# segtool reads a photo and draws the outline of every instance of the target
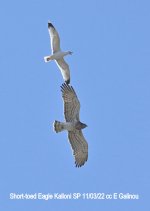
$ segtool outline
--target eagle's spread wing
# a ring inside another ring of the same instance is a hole
[[[64,83],[61,87],[62,95],[64,103],[64,114],[66,122],[68,122],[75,121],[75,120],[79,121],[80,102],[79,101],[75,92],[72,86],[68,86],[70,85]]]
[[[80,167],[87,161],[88,157],[88,145],[83,135],[81,130],[76,130],[68,132],[68,136],[73,152],[74,158],[75,156],[75,161],[76,167]]]
[[[63,78],[68,85],[70,82],[70,73],[69,66],[65,61],[63,58],[62,59],[58,59],[56,60],[56,64],[57,64],[62,74]]]
[[[52,24],[53,23],[48,22],[48,29],[50,37],[51,43],[51,48],[53,53],[58,52],[56,51],[60,51],[60,40],[59,35],[55,28]]]

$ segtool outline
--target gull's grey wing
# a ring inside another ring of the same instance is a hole
[[[55,28],[52,24],[53,23],[48,22],[48,29],[50,37],[51,43],[52,54],[53,53],[54,53],[58,51],[60,51],[60,40],[59,35]]]
[[[63,58],[61,59],[59,59],[55,60],[57,65],[59,68],[62,74],[64,80],[68,85],[70,82],[70,73],[69,66],[65,61]]]
[[[70,142],[74,157],[75,157],[75,161],[76,167],[80,167],[87,161],[88,157],[88,144],[85,139],[81,130],[76,130],[76,129],[73,131],[68,132],[68,136],[69,142]]]
[[[63,102],[64,100],[64,114],[66,122],[68,122],[75,121],[75,120],[79,121],[80,104],[80,103],[76,94],[72,86],[67,85],[69,84],[64,83],[64,85],[63,83],[61,87]]]

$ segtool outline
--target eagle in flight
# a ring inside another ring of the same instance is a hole
[[[65,82],[68,84],[70,83],[70,71],[69,66],[65,61],[63,57],[67,55],[71,55],[73,53],[70,51],[61,51],[60,46],[60,40],[59,35],[55,28],[52,24],[53,23],[48,22],[48,29],[50,37],[52,53],[52,55],[46,56],[44,58],[45,62],[48,62],[52,60],[55,60],[56,63],[61,72],[62,75]]]
[[[66,130],[68,131],[68,137],[73,153],[75,159],[75,163],[76,167],[81,167],[87,161],[88,157],[88,144],[83,135],[82,130],[82,129],[88,126],[80,121],[79,115],[80,109],[80,103],[76,94],[72,86],[68,85],[69,84],[64,83],[61,87],[62,96],[64,104],[64,114],[66,122],[60,122],[55,120],[53,126],[56,133]]]

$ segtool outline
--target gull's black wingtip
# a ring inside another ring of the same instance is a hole
[[[69,79],[64,82],[68,85],[70,84],[70,79]]]
[[[53,27],[55,29],[52,23],[50,22],[48,22],[48,28]]]

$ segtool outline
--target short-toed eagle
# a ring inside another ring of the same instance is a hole
[[[64,114],[66,122],[63,122],[55,121],[53,125],[54,129],[56,133],[66,130],[68,131],[68,138],[71,145],[71,146],[75,160],[76,167],[81,167],[87,161],[88,157],[88,145],[81,130],[88,126],[80,121],[79,115],[80,109],[80,103],[76,94],[72,86],[69,85],[64,83],[61,87],[63,101],[64,103]]]

